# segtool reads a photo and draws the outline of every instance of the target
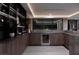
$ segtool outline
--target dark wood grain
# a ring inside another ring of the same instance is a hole
[[[50,45],[61,46],[64,44],[63,33],[54,33],[50,34]]]
[[[69,48],[69,35],[64,33],[64,45],[68,50]]]
[[[39,33],[30,33],[29,36],[29,45],[36,45],[34,46],[38,45],[41,45],[41,34]]]
[[[13,38],[10,38],[8,41],[0,42],[0,54],[3,55],[19,55],[23,53],[25,49],[28,45],[28,34],[23,34],[25,35],[19,35]]]

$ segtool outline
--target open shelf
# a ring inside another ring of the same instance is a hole
[[[26,29],[27,25],[26,27],[27,23],[26,19],[27,21],[26,16],[26,10],[22,7],[20,3],[0,3],[0,21],[3,21],[5,26],[2,26],[0,28],[4,27],[2,28],[4,28],[8,27],[9,31],[8,32],[7,30],[8,34],[5,34],[9,36],[11,32],[12,33],[15,33],[15,35],[19,34],[16,32],[20,31],[17,29],[20,28],[22,29],[22,32],[26,32],[27,27]],[[4,36],[6,36],[1,34],[3,31],[3,30],[0,30],[0,34],[0,35]],[[16,22],[20,21],[19,22],[19,24]],[[4,31],[7,31],[6,30],[5,28]],[[5,19],[6,21],[4,22],[4,21]],[[5,25],[5,24],[6,22],[6,25]],[[17,26],[19,25],[19,27]],[[18,19],[18,20],[17,21],[17,19]],[[0,23],[1,24],[3,23]],[[5,33],[6,33],[7,32],[5,32]],[[6,38],[5,37],[5,39],[6,39]]]

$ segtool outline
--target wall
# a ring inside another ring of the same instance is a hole
[[[63,31],[67,31],[68,29],[68,19],[63,19]]]

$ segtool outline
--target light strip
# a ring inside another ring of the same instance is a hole
[[[69,16],[67,15],[50,15],[52,16],[48,15],[37,15],[34,17],[39,18],[37,17],[48,18],[58,18],[65,17],[65,18]]]
[[[34,18],[35,16],[34,12],[30,4],[28,2],[27,4],[33,16]]]
[[[40,18],[38,17],[47,18],[56,18],[57,17],[58,18],[63,17],[68,18],[73,16],[79,14],[79,11],[76,12],[72,14],[68,15],[35,15],[35,14],[30,4],[31,3],[27,3],[28,6],[34,18]]]
[[[71,17],[75,15],[79,14],[79,11],[76,12],[68,16],[69,17]]]

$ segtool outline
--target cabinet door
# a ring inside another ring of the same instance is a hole
[[[7,47],[6,51],[7,50],[6,54],[13,55],[18,55],[22,54],[27,45],[26,46],[27,40],[27,35],[20,35],[14,38],[10,38],[12,39],[8,42],[7,41],[7,46],[6,49]]]
[[[71,35],[69,35],[69,54],[72,55],[79,55],[79,36]]]
[[[19,36],[17,37],[12,41],[11,46],[11,53],[12,55],[16,55],[19,54],[20,48],[19,50],[20,45],[19,44],[20,40],[18,39],[21,39]]]
[[[6,51],[6,46],[5,42],[0,42],[0,55],[6,55],[7,49]]]
[[[63,45],[64,43],[63,34],[61,33],[56,33],[55,36],[55,45]]]
[[[22,49],[23,50],[27,47],[28,43],[28,34],[24,34],[23,36],[22,34],[22,41],[21,39],[22,43],[21,41]]]
[[[22,44],[21,46],[22,39],[21,41],[21,36],[18,36],[14,38],[11,38],[10,42],[7,43],[7,54],[12,55],[16,55],[21,54],[21,50]]]
[[[54,34],[49,34],[50,44],[51,46],[55,45],[55,34],[53,33]]]
[[[6,50],[7,50],[6,54],[8,55],[17,54],[15,52],[16,48],[14,47],[18,46],[14,43],[16,43],[15,38],[11,38],[6,44]]]
[[[29,45],[41,45],[41,34],[37,33],[32,33],[30,34]]]
[[[53,33],[51,34],[50,35],[50,45],[63,45],[64,43],[63,34],[61,33]]]
[[[25,34],[24,37],[24,41],[26,46],[28,46],[28,41],[29,37],[28,39],[28,34]]]
[[[69,48],[69,40],[70,38],[68,34],[64,34],[64,45],[68,50]]]

